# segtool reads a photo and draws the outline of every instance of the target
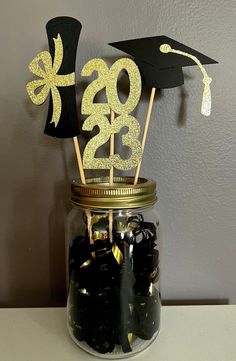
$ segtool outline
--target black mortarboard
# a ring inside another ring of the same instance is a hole
[[[160,89],[176,87],[182,85],[184,82],[182,67],[187,66],[196,65],[196,62],[189,58],[178,54],[170,53],[167,54],[160,51],[160,46],[164,44],[169,44],[171,48],[193,55],[203,64],[212,64],[217,63],[216,61],[166,36],[156,36],[152,37],[142,38],[117,42],[108,44],[134,57],[134,60],[139,68],[144,82],[149,87],[160,88]]]
[[[69,74],[75,72],[76,53],[81,29],[82,27],[81,23],[76,19],[69,17],[57,17],[52,19],[47,23],[46,27],[49,45],[49,50],[53,60],[54,58],[55,48],[54,39],[60,34],[63,46],[63,58],[62,63],[57,73],[59,75]],[[79,128],[77,112],[76,99],[75,85],[71,85],[69,86],[58,86],[58,90],[60,94],[62,104],[60,118],[60,119],[56,127],[51,121],[52,120],[53,108],[52,95],[50,95],[50,100],[47,120],[44,132],[48,135],[60,138],[68,138],[76,136],[79,134]]]

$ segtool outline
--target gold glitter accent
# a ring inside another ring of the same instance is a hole
[[[201,114],[208,116],[211,114],[211,96],[210,83],[212,82],[212,78],[208,76],[208,75],[205,69],[197,57],[194,56],[185,52],[179,51],[181,50],[172,49],[170,45],[168,44],[162,44],[159,49],[163,53],[173,53],[181,55],[187,57],[191,59],[197,64],[201,71],[203,75],[203,80],[204,88],[202,100],[201,110]]]
[[[83,124],[82,129],[88,131],[92,131],[95,126],[98,126],[100,130],[99,133],[89,140],[84,150],[83,157],[83,163],[84,169],[110,169],[112,165],[110,158],[95,158],[95,154],[98,148],[107,142],[110,138],[112,131],[111,124],[105,116],[101,114],[93,114],[86,119]]]
[[[79,291],[81,294],[88,295],[89,297],[90,293],[86,290],[88,289],[83,288],[81,289],[79,289]]]
[[[110,169],[112,166],[117,169],[122,170],[128,170],[136,167],[140,162],[142,155],[142,148],[138,138],[140,131],[140,126],[136,118],[130,115],[125,115],[123,114],[116,118],[112,125],[104,115],[90,115],[85,121],[82,128],[83,130],[92,131],[95,126],[99,126],[100,130],[98,134],[88,141],[83,154],[83,165],[85,169]],[[108,158],[96,158],[95,154],[98,148],[107,142],[110,138],[111,133],[119,133],[123,127],[128,127],[129,130],[127,134],[122,135],[122,144],[129,147],[131,149],[132,153],[129,159],[122,159],[119,154],[112,155]]]
[[[38,54],[32,61],[29,65],[29,70],[34,74],[42,78],[42,79],[35,80],[28,83],[26,87],[29,96],[33,103],[37,105],[44,103],[50,91],[52,95],[53,109],[53,113],[51,123],[54,123],[56,127],[60,119],[62,105],[61,100],[60,94],[57,88],[58,87],[70,86],[75,84],[75,72],[69,74],[61,75],[57,74],[61,66],[63,58],[63,46],[62,39],[59,33],[55,39],[54,37],[55,53],[53,62],[51,55],[48,51],[44,51]],[[35,93],[36,89],[42,86],[42,88],[38,94]],[[44,70],[40,66],[40,61],[44,64]]]
[[[134,333],[128,333],[128,341],[130,345],[132,344],[133,334]]]
[[[83,263],[80,267],[80,268],[84,268],[88,266],[93,262],[91,261],[93,260],[89,259]]]
[[[141,95],[141,91],[142,83],[140,73],[138,68],[134,61],[128,58],[123,58],[118,60],[111,66],[109,76],[107,80],[107,88],[106,92],[107,92],[108,103],[111,109],[117,114],[128,114],[134,110],[138,103]],[[121,103],[117,91],[117,81],[120,73],[123,69],[127,71],[129,77],[130,87],[129,95],[125,104]]]
[[[94,214],[93,216],[92,214],[91,221],[91,225],[93,225],[97,223],[101,220],[105,220],[107,217],[106,213],[105,215],[103,214]]]
[[[118,264],[121,264],[123,261],[123,255],[122,253],[116,244],[114,243],[112,247],[112,252]]]
[[[116,113],[121,115],[113,121],[112,127],[113,129],[113,133],[119,133],[123,127],[128,127],[129,130],[127,134],[122,135],[122,144],[129,147],[131,150],[131,157],[126,160],[122,159],[118,153],[110,156],[114,168],[121,170],[128,170],[136,167],[141,160],[142,152],[141,144],[138,139],[140,132],[140,126],[136,118],[128,114],[134,110],[138,103],[141,95],[141,85],[142,85],[140,73],[138,68],[134,61],[128,58],[122,58],[115,62],[110,69],[109,81],[107,85],[107,95],[109,106]],[[124,68],[127,72],[129,77],[130,87],[129,95],[126,103],[122,104],[119,99],[117,91],[117,81],[119,74]]]
[[[151,283],[149,289],[150,294],[153,295],[155,290],[155,287],[154,289],[153,283]]]
[[[133,341],[133,334],[134,333],[130,332],[128,334],[128,341],[130,345],[130,347]],[[129,304],[129,308],[131,315],[133,312],[134,305],[133,304]]]
[[[154,279],[155,283],[159,278],[159,267],[157,267],[154,271],[149,274],[149,280],[153,281]]]
[[[109,73],[109,68],[104,60],[99,58],[95,58],[88,61],[84,66],[81,72],[81,76],[91,76],[95,70],[98,74],[98,78],[91,82],[87,87],[84,92],[81,105],[81,113],[86,115],[93,114],[99,115],[104,114],[110,114],[110,106],[106,103],[93,103],[95,97],[98,92],[107,86],[107,82]]]
[[[122,135],[122,144],[129,147],[132,152],[130,158],[125,160],[122,159],[119,154],[115,154],[110,156],[113,165],[116,169],[123,170],[128,170],[134,168],[138,165],[141,160],[142,154],[142,149],[141,144],[138,139],[140,132],[140,126],[136,118],[130,115],[123,114],[116,118],[112,125],[114,133],[118,133],[124,127],[128,127],[129,130],[127,134]]]
[[[163,44],[160,46],[160,50],[162,53],[166,53],[171,52],[171,46],[168,44]]]
[[[104,230],[102,231],[95,231],[94,230],[93,235],[92,237],[94,241],[99,240],[97,239],[102,240],[107,240],[108,238],[108,232]]]
[[[96,70],[99,77],[89,84],[84,93],[81,108],[82,114],[91,114],[84,122],[82,129],[88,131],[92,131],[95,126],[99,126],[100,131],[97,135],[90,139],[85,148],[83,156],[83,164],[85,169],[110,169],[113,167],[120,170],[128,170],[136,167],[141,160],[142,154],[141,144],[138,139],[140,132],[140,127],[138,121],[132,116],[128,115],[137,105],[141,95],[141,77],[138,68],[132,59],[123,58],[116,61],[109,70],[107,65],[104,60],[96,58],[88,61],[83,68],[81,74],[83,76],[89,76]],[[112,134],[119,133],[123,127],[128,127],[128,133],[122,136],[122,144],[129,147],[132,152],[131,157],[124,161],[119,154],[112,155],[108,158],[95,158],[96,150],[109,141]],[[124,104],[120,102],[117,90],[117,81],[120,71],[124,69],[128,72],[130,83],[130,92],[127,100]],[[108,104],[97,103],[93,103],[96,93],[106,86],[106,91]],[[117,114],[121,114],[111,124],[104,115],[110,113],[110,108]]]

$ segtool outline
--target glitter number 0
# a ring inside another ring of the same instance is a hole
[[[85,148],[83,156],[83,164],[85,169],[109,169],[113,167],[120,170],[126,170],[131,169],[137,166],[141,159],[142,153],[141,145],[138,139],[140,128],[138,121],[133,116],[129,115],[137,105],[141,95],[141,78],[137,65],[130,59],[124,58],[116,61],[110,69],[102,59],[92,59],[82,68],[81,76],[89,76],[96,70],[98,74],[98,78],[88,85],[83,95],[81,108],[82,114],[91,114],[84,122],[82,129],[88,131],[92,131],[96,124],[99,128],[100,132],[88,142]],[[131,154],[130,158],[125,160],[121,158],[119,154],[112,155],[108,158],[94,158],[98,148],[106,143],[110,138],[111,134],[118,133],[124,127],[128,127],[128,133],[122,135],[122,144],[131,148]],[[129,95],[125,103],[121,103],[117,91],[117,82],[119,75],[122,70],[126,70],[129,75],[130,87]],[[109,104],[99,103],[93,103],[96,93],[106,87],[106,93]],[[118,116],[111,125],[105,115],[110,113],[111,108]]]
[[[109,79],[107,85],[106,92],[108,100],[108,103],[113,111],[118,114],[128,114],[134,110],[137,105],[141,95],[141,79],[140,74],[138,68],[135,63],[131,59],[127,58],[123,58],[118,60],[111,66],[109,74]],[[129,76],[130,88],[129,95],[127,100],[123,105],[120,101],[117,90],[117,82],[119,75],[122,70],[126,70]]]

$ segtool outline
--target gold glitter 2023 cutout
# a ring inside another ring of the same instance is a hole
[[[57,87],[61,87],[70,86],[75,84],[75,72],[69,74],[61,75],[57,74],[61,66],[63,58],[63,46],[62,39],[59,33],[55,39],[54,37],[55,52],[54,61],[52,61],[51,55],[48,51],[44,51],[38,54],[32,61],[29,65],[29,70],[34,74],[43,79],[34,80],[28,83],[26,87],[29,96],[32,101],[35,105],[40,105],[44,103],[51,90],[53,105],[53,113],[51,123],[54,123],[56,127],[60,119],[62,105],[61,98],[60,94]],[[40,68],[40,61],[43,63],[44,69]],[[36,90],[40,87],[43,88],[36,94]]]
[[[138,103],[141,95],[141,78],[138,67],[131,59],[123,58],[118,60],[109,68],[103,59],[92,59],[85,64],[81,73],[82,76],[90,76],[95,70],[98,74],[98,78],[91,82],[86,89],[82,99],[81,110],[82,114],[90,115],[84,122],[82,129],[86,131],[92,131],[95,126],[99,126],[99,133],[89,140],[85,148],[83,156],[83,164],[85,169],[109,169],[113,167],[120,170],[128,170],[136,167],[140,162],[142,155],[141,143],[138,139],[140,132],[140,126],[136,118],[128,114],[134,110]],[[122,144],[131,148],[131,155],[129,159],[122,159],[119,154],[114,154],[107,158],[96,158],[95,155],[98,148],[108,142],[112,134],[119,133],[123,127],[128,127],[128,132],[122,136]],[[123,69],[127,71],[130,83],[130,89],[128,97],[125,103],[121,103],[117,91],[117,81],[120,73]],[[107,103],[94,103],[94,99],[97,93],[104,88],[106,89]],[[106,116],[111,113],[111,111],[118,115],[111,124]]]
[[[191,59],[197,64],[201,71],[203,75],[203,80],[204,88],[202,100],[201,110],[201,114],[208,116],[211,114],[211,96],[210,83],[212,82],[212,78],[208,76],[208,75],[205,69],[197,57],[194,56],[185,52],[179,51],[181,50],[172,49],[170,45],[168,44],[162,44],[160,47],[160,51],[163,53],[173,53],[181,55],[187,57]]]

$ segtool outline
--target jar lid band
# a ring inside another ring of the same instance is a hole
[[[124,209],[144,207],[153,205],[157,201],[156,190],[156,184],[154,181],[143,178],[139,178],[138,184],[133,185],[134,177],[114,177],[113,184],[111,187],[109,184],[109,177],[103,177],[101,178],[91,178],[86,180],[87,184],[83,184],[78,180],[73,180],[71,186],[71,199],[74,204],[87,208],[115,209],[126,208]]]

